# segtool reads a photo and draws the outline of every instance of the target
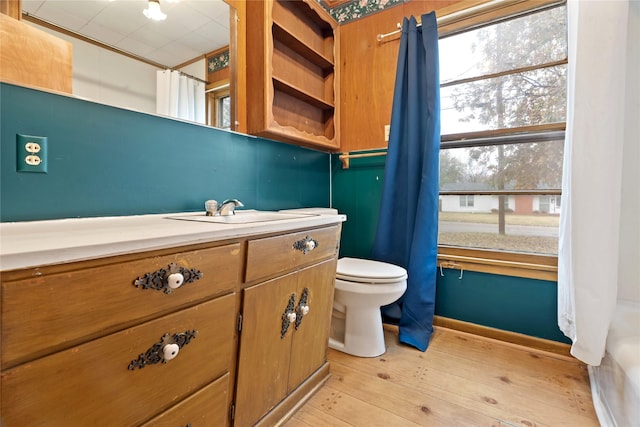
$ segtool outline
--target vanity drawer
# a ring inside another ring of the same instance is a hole
[[[247,264],[245,281],[249,282],[298,268],[337,255],[339,247],[340,231],[340,226],[335,226],[248,241]]]
[[[228,409],[229,373],[225,375],[181,402],[147,423],[141,427],[180,427],[184,426],[199,427],[222,427],[228,425]]]
[[[98,266],[90,263],[78,263],[67,273],[45,274],[27,279],[2,284],[2,369],[13,366],[19,363],[79,344],[84,341],[111,333],[163,314],[233,290],[240,279],[242,262],[240,243]],[[166,293],[162,290],[134,286],[135,279],[148,277],[160,282],[161,270],[168,271],[171,264],[184,268],[183,277],[199,272],[202,277]]]
[[[150,414],[159,414],[229,371],[231,360],[235,320],[235,293],[233,293],[93,341],[16,367],[2,372],[2,417],[4,426],[78,425],[83,426],[101,425],[108,426],[124,426],[137,425],[149,418]],[[181,347],[175,358],[164,363],[147,364],[140,368],[132,364],[166,334],[174,335],[196,330],[197,335]]]

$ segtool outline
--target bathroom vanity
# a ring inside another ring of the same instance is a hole
[[[101,425],[234,426],[271,425],[286,417],[328,379],[329,371],[326,356],[337,258],[343,215],[301,215],[261,222],[221,223],[189,220],[170,219],[167,215],[77,219],[0,224],[1,246],[2,316],[0,417],[3,426],[60,425]]]

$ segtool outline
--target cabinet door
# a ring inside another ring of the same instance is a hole
[[[286,333],[282,336],[283,317],[292,295],[294,299],[293,309],[298,300],[297,289],[297,274],[290,274],[244,289],[243,316],[243,323],[240,341],[239,360],[238,364],[235,418],[234,426],[248,426],[252,425],[284,398],[287,392],[287,386],[292,334],[296,323],[290,324]]]
[[[303,316],[293,336],[288,386],[289,393],[306,379],[326,361],[334,292],[334,285],[337,259],[332,259],[298,272],[298,297],[296,301],[296,307],[300,306],[300,300],[306,292],[307,298],[308,313]]]

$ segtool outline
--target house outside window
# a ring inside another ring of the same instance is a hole
[[[566,67],[567,63],[566,10],[564,3],[523,2],[536,6],[535,10],[520,9],[508,17],[494,14],[481,23],[474,17],[472,27],[460,27],[440,37],[441,126],[439,246],[479,250],[550,255],[557,254],[566,100]]]

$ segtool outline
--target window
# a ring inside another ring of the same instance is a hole
[[[231,123],[231,96],[227,93],[223,95],[216,98],[216,127],[224,129],[230,129]]]
[[[473,207],[474,205],[474,196],[472,195],[461,195],[460,198],[460,207]]]
[[[444,247],[550,255],[557,254],[563,148],[565,123],[567,47],[566,34],[566,8],[564,4],[545,5],[534,11],[519,11],[518,15],[496,19],[442,36],[439,43],[441,88],[441,128],[439,246]]]
[[[540,196],[538,206],[539,208],[537,212],[542,213],[547,213],[545,214],[551,213],[553,214],[558,213],[559,215],[560,203],[560,196]]]
[[[231,101],[229,85],[228,82],[207,91],[207,101],[208,117],[207,124],[211,126],[227,130],[231,129]]]

